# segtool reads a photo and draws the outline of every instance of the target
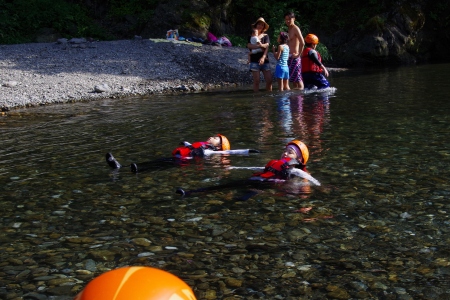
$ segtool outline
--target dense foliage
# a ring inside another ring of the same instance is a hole
[[[69,3],[63,0],[16,0],[12,1],[4,0],[0,0],[0,43],[5,44],[12,43],[31,42],[39,30],[45,28],[51,28],[63,34],[74,36],[81,36],[90,35],[102,37],[106,37],[103,31],[100,27],[96,26],[84,7],[78,4]]]
[[[169,29],[169,24],[177,23],[181,29],[195,29],[195,27],[213,31],[217,35],[227,35],[235,45],[245,46],[251,23],[259,17],[264,17],[270,25],[269,33],[272,41],[276,41],[279,32],[287,30],[284,23],[284,13],[291,10],[297,14],[296,21],[305,36],[311,29],[315,33],[331,35],[340,30],[349,30],[366,31],[382,28],[393,8],[402,6],[407,0],[370,0],[366,1],[354,0],[286,0],[282,2],[274,0],[253,0],[250,6],[248,0],[167,0],[163,1],[151,0],[0,0],[0,44],[30,42],[35,41],[40,30],[47,28],[54,30],[64,37],[90,37],[98,39],[128,38],[146,32],[160,35],[159,31]],[[450,3],[443,1],[415,0],[415,5],[420,5],[426,14],[425,18],[439,28],[449,29],[450,23],[449,15]],[[321,48],[324,58],[329,57],[325,48]],[[449,35],[449,30],[442,30],[443,34]]]

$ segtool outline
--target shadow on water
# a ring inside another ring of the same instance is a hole
[[[72,295],[95,276],[111,267],[142,264],[159,267],[177,274],[192,286],[201,300],[210,291],[215,291],[217,297],[236,296],[248,299],[269,298],[289,299],[307,297],[311,299],[340,298],[420,297],[427,299],[448,295],[450,266],[448,246],[449,234],[450,158],[449,103],[447,95],[450,84],[444,75],[449,65],[429,65],[372,72],[357,70],[332,75],[330,81],[337,90],[333,93],[276,92],[255,94],[245,91],[109,100],[18,110],[0,120],[2,143],[0,150],[0,201],[2,209],[0,244],[2,283],[0,293],[9,295],[36,291],[50,295]],[[181,198],[174,191],[178,187],[193,189],[218,185],[250,177],[253,171],[228,167],[264,166],[269,160],[279,157],[286,142],[294,138],[301,139],[310,148],[309,172],[323,185],[313,186],[302,180],[294,180],[290,184],[265,187],[248,201],[234,201],[245,190],[232,188]],[[127,168],[113,171],[104,162],[104,153],[111,152],[124,165],[168,156],[181,140],[198,141],[220,132],[230,139],[232,148],[260,149],[262,153],[245,156],[215,156],[180,167],[163,168],[133,175]],[[63,283],[51,279],[65,278]]]

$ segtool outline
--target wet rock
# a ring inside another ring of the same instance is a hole
[[[85,265],[85,269],[90,272],[95,272],[97,268],[96,265],[95,261],[91,259],[87,259],[89,260],[86,260]]]
[[[92,243],[96,240],[94,238],[88,237],[66,237],[66,241],[71,243],[82,244]]]
[[[47,284],[51,286],[59,286],[64,284],[66,283],[73,282],[75,281],[71,278],[56,278],[47,281]]]
[[[348,284],[354,289],[358,291],[366,291],[368,288],[368,286],[361,282],[357,282],[355,281]]]
[[[48,288],[47,292],[51,295],[57,295],[64,296],[72,294],[72,286],[56,286],[58,287],[54,287]]]
[[[216,299],[217,299],[217,294],[215,290],[206,290],[203,294],[203,298],[206,299],[211,299],[209,300]]]
[[[17,86],[18,84],[18,82],[16,81],[5,81],[7,82],[3,82],[2,85],[3,87],[7,87],[12,88]]]
[[[227,278],[225,281],[225,282],[227,286],[236,288],[237,287],[241,287],[242,285],[242,280],[240,280],[233,278]]]
[[[351,298],[349,293],[344,289],[336,286],[330,285],[325,288],[329,291],[327,294],[328,297],[332,299],[340,299],[342,300],[349,299]]]
[[[444,292],[442,288],[436,287],[428,287],[424,289],[422,291],[424,299],[439,299],[440,295],[442,295]]]
[[[45,295],[33,292],[29,293],[27,293],[23,295],[23,299],[26,300],[46,300],[49,298]]]
[[[32,278],[37,281],[46,281],[51,280],[57,278],[56,276],[40,276]]]
[[[150,245],[151,245],[151,241],[145,238],[134,238],[136,239],[132,239],[132,242],[137,245],[141,246],[146,247]]]
[[[11,257],[9,259],[8,257],[8,262],[15,265],[23,265],[23,261],[19,259]]]
[[[94,259],[104,261],[113,261],[115,257],[116,254],[112,251],[108,250],[93,250],[88,253],[94,258]]]
[[[112,89],[107,85],[109,84],[104,83],[103,84],[95,85],[94,90],[95,92],[100,93],[108,92]]]
[[[68,43],[75,44],[82,44],[87,42],[88,41],[84,38],[73,38],[69,40],[68,39]]]

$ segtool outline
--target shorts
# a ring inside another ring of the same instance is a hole
[[[289,79],[289,70],[288,66],[281,66],[277,64],[276,66],[275,73],[275,78],[280,79]]]
[[[308,72],[303,74],[303,79],[305,87],[305,88],[310,89],[314,86],[316,86],[318,90],[319,89],[330,87],[330,85],[328,81],[324,75],[320,73],[310,72]]]
[[[265,71],[270,70],[270,65],[269,63],[265,63],[261,65],[259,63],[255,62],[251,62],[249,68],[250,71],[257,71],[257,72],[261,71]]]
[[[289,57],[288,62],[289,72],[290,76],[289,81],[292,82],[300,82],[302,81],[301,68],[301,58],[299,57],[295,58]]]

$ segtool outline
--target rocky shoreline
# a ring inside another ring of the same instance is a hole
[[[40,105],[132,96],[171,93],[184,93],[204,91],[221,87],[250,84],[252,79],[247,64],[247,52],[246,48],[212,46],[195,43],[161,40],[154,40],[135,38],[134,40],[102,41],[89,41],[82,39],[60,40],[56,43],[42,43],[7,45],[0,45],[0,111],[5,112],[14,108],[30,107]],[[275,66],[273,58],[271,62]]]

